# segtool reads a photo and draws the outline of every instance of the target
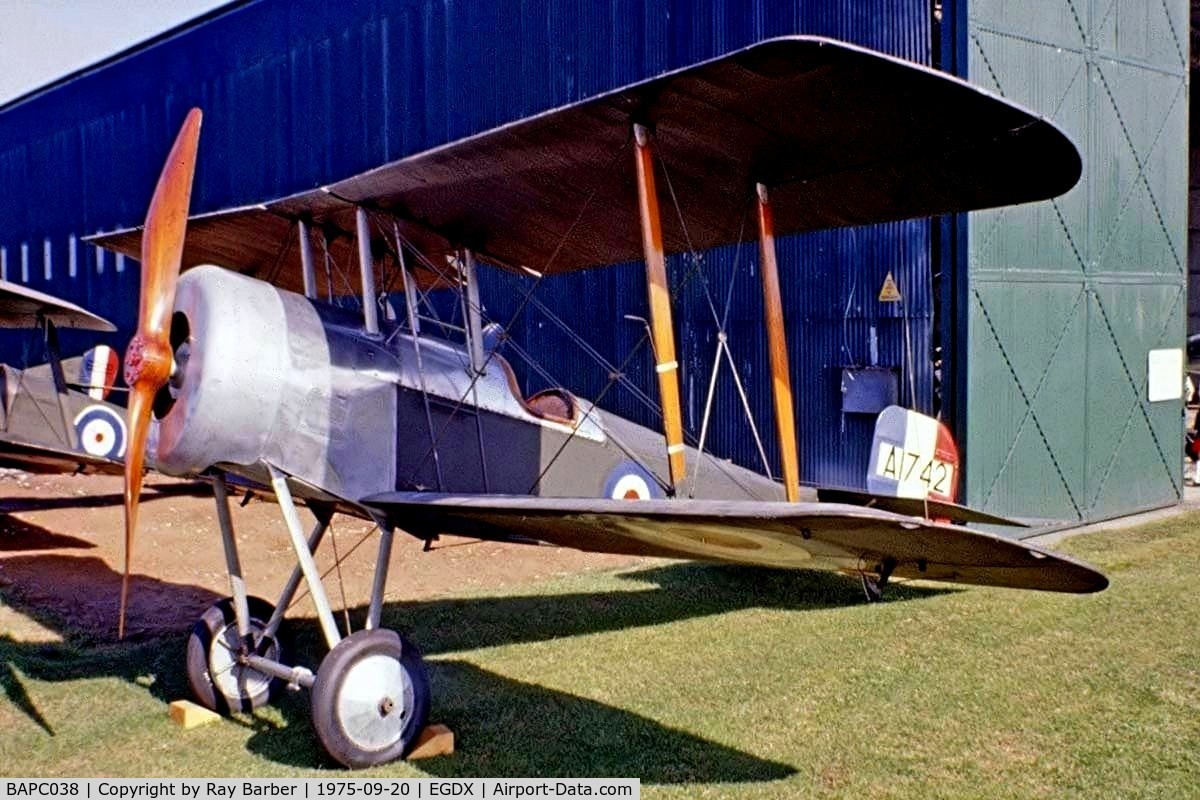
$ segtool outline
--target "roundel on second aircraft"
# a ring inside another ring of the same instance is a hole
[[[126,442],[126,431],[125,422],[118,413],[108,406],[96,404],[86,407],[75,417],[74,424],[80,448],[91,455],[108,458],[119,458],[124,455]]]

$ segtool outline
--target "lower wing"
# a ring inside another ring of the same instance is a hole
[[[0,436],[0,467],[17,469],[34,473],[123,474],[123,462],[113,459],[67,448],[27,442]]]
[[[361,502],[398,527],[419,536],[443,533],[494,539],[526,538],[587,551],[692,559],[788,568],[833,569],[853,574],[876,573],[889,566],[893,577],[920,578],[960,583],[1079,593],[1100,591],[1109,584],[1106,577],[1088,564],[1032,545],[954,525],[942,524],[877,509],[831,503],[809,503],[646,500],[642,501],[491,495],[457,495],[397,492],[367,497]]]

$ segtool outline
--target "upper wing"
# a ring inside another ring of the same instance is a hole
[[[1034,546],[957,526],[934,523],[874,509],[828,503],[811,503],[582,499],[517,496],[390,493],[367,498],[362,502],[407,531],[419,534],[452,533],[483,538],[524,537],[589,551],[708,560],[779,567],[836,569],[849,572],[873,571],[878,563],[894,561],[893,576],[964,583],[1069,592],[1096,592],[1108,586],[1106,577],[1087,564]]]
[[[74,304],[24,286],[6,281],[0,281],[0,328],[36,328],[40,319],[49,319],[58,328],[74,328],[113,333],[117,329],[111,322]]]
[[[355,203],[390,211],[400,220],[401,233],[425,253],[436,253],[452,242],[496,263],[553,272],[642,258],[630,141],[632,121],[650,125],[688,230],[669,212],[661,218],[667,252],[702,249],[737,241],[756,181],[771,186],[777,234],[977,209],[1048,198],[1070,189],[1081,174],[1081,160],[1073,143],[1051,123],[1022,108],[946,74],[835,40],[799,36],[770,40],[700,64],[528,118],[400,160],[330,186],[266,204],[197,217],[189,226],[184,266],[217,262],[294,289],[300,284],[299,254],[290,220],[305,217],[336,235],[330,245],[335,258],[352,256]],[[140,230],[94,236],[93,241],[137,258]]]

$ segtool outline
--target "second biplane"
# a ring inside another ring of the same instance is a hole
[[[31,332],[26,347],[27,356],[36,353],[39,344],[45,362],[21,367],[0,363],[0,466],[32,472],[101,473],[116,474],[123,472],[126,432],[122,409],[106,401],[116,379],[118,360],[116,352],[106,345],[96,345],[81,356],[64,359],[59,346],[59,329],[111,332],[117,330],[112,323],[75,304],[16,283],[0,279],[0,329]]]
[[[206,613],[189,639],[188,674],[196,695],[213,709],[252,709],[282,682],[311,688],[314,731],[329,754],[347,766],[365,766],[401,757],[425,724],[431,698],[420,653],[379,623],[395,529],[426,539],[441,533],[556,544],[585,550],[843,571],[877,590],[892,576],[1070,592],[1100,591],[1108,581],[1086,564],[1034,546],[932,519],[998,521],[936,497],[893,509],[819,502],[801,485],[773,237],[782,234],[997,206],[1053,197],[1074,186],[1082,169],[1077,149],[1057,127],[1022,108],[941,73],[837,41],[788,36],[432,149],[329,186],[273,202],[187,219],[201,113],[190,112],[161,175],[143,228],[103,235],[94,241],[142,260],[140,328],[125,357],[130,393],[125,577],[129,576],[149,419],[161,421],[153,460],[165,473],[212,476],[233,596]],[[535,284],[558,273],[644,259],[663,432],[642,428],[558,388],[523,397],[504,358],[487,346],[475,269],[484,264],[530,276]],[[756,214],[783,483],[730,464],[684,442],[665,255],[737,242],[737,223],[749,208]],[[226,474],[268,486],[278,500],[298,563],[274,606],[246,594],[228,507]],[[365,630],[341,635],[312,555],[337,510],[376,520],[381,531]],[[314,672],[291,663],[278,645],[283,613],[304,580],[330,651]],[[422,331],[421,294],[434,286],[458,291],[464,323],[458,339]],[[688,215],[660,215],[658,179],[667,176],[672,202]],[[306,537],[295,504],[301,498],[314,513],[317,527]],[[347,294],[361,298],[352,312],[334,301]]]

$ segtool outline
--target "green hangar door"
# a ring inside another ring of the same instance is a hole
[[[967,503],[993,512],[1053,520],[1090,521],[1178,503],[1182,490],[1182,365],[1187,309],[1187,173],[1189,8],[1185,0],[965,0],[968,79],[1050,117],[1074,139],[1084,158],[1084,177],[1072,191],[1054,201],[969,215],[968,227],[968,282],[964,306],[967,339],[965,445]]]

